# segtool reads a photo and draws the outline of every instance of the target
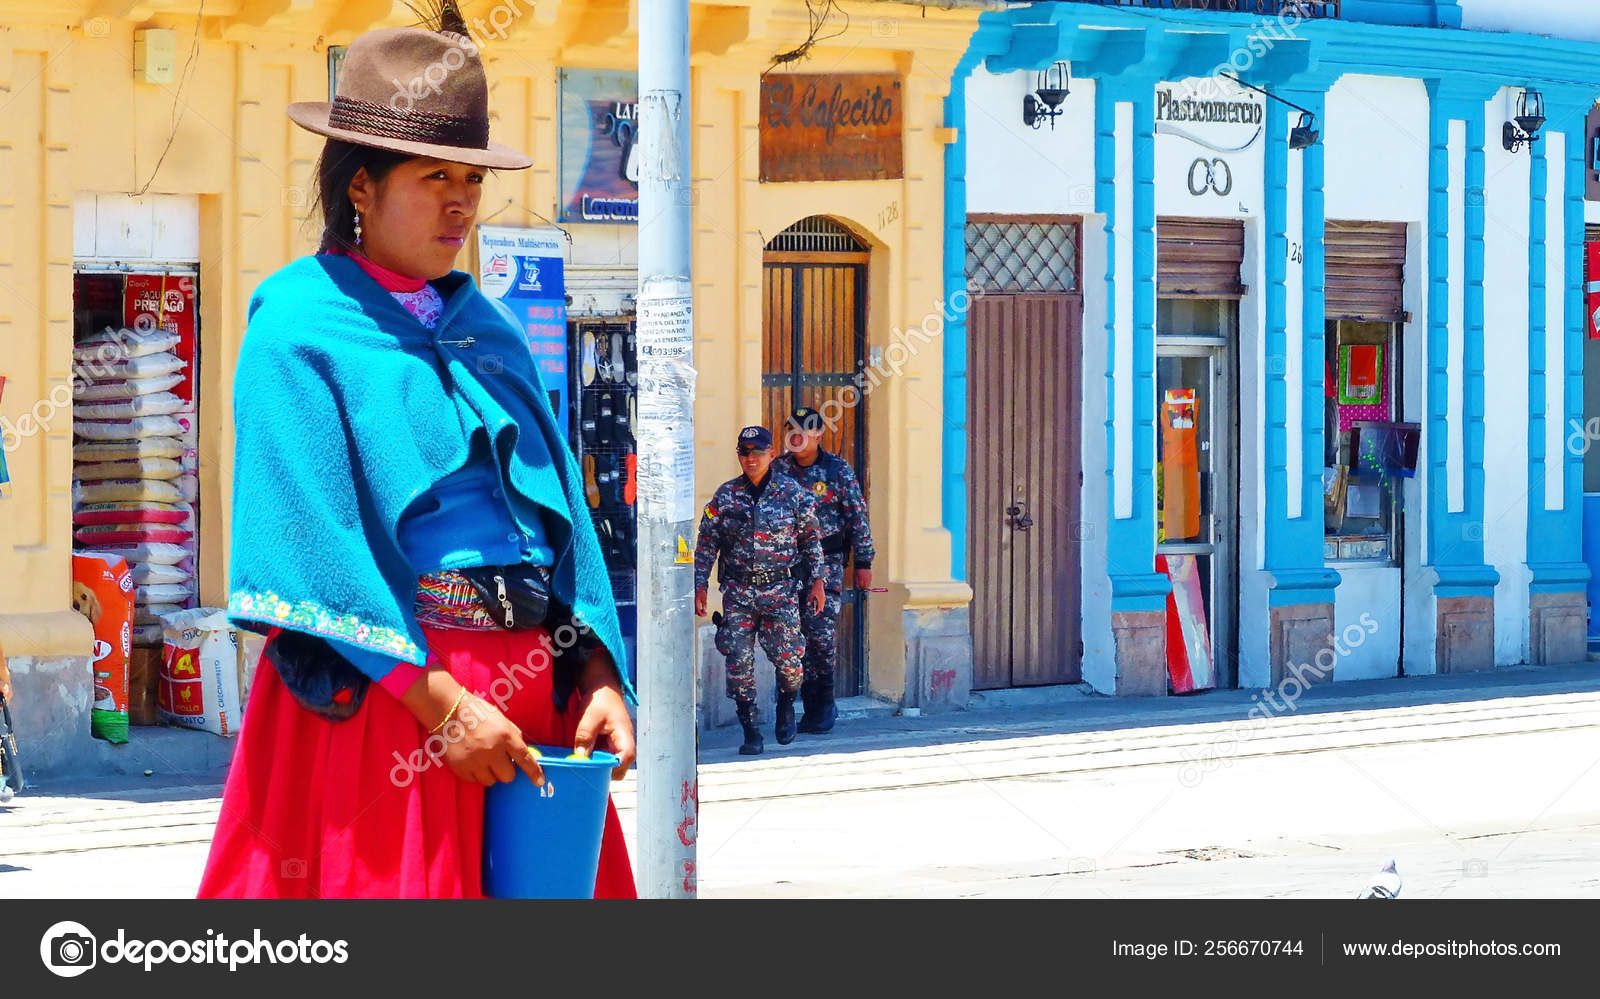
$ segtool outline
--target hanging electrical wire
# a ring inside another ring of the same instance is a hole
[[[159,172],[160,168],[175,142],[177,131],[185,106],[182,101],[182,93],[198,51],[205,0],[201,0],[196,15],[192,42],[190,52],[177,82],[169,124],[169,137],[148,179],[131,196],[138,197],[144,195],[150,188]]]
[[[797,48],[776,54],[763,76],[777,68],[806,58],[815,45],[847,33],[850,23],[849,14],[834,0],[805,0],[811,27],[806,40]],[[837,30],[825,35],[821,33],[835,12],[844,18],[844,23]]]

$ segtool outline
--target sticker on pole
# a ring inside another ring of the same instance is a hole
[[[681,534],[677,540],[678,551],[674,564],[681,565],[692,565],[694,562],[694,558],[691,552],[686,539]]]

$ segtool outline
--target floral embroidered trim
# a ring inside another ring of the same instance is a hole
[[[409,662],[421,661],[424,653],[406,634],[391,628],[371,625],[355,615],[339,615],[312,601],[288,602],[274,593],[236,592],[230,595],[229,608],[230,615],[274,624],[347,642],[373,652],[390,655]]]

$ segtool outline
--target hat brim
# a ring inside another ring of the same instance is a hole
[[[486,149],[481,149],[389,138],[336,127],[329,124],[332,102],[295,102],[287,107],[288,116],[297,124],[310,131],[327,137],[374,148],[494,169],[518,170],[532,167],[533,159],[503,144],[490,142]]]

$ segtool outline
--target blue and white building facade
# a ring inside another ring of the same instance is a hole
[[[1056,605],[1075,618],[1082,680],[1105,694],[1165,694],[1175,643],[1196,641],[1177,621],[1192,595],[1218,686],[1354,680],[1584,659],[1590,572],[1583,559],[1583,453],[1568,438],[1584,422],[1585,230],[1600,214],[1585,192],[1600,165],[1588,120],[1600,92],[1600,20],[1561,0],[1365,0],[1191,4],[1132,1],[1035,3],[985,15],[947,98],[945,295],[1059,293],[1077,315],[1069,359],[1073,420],[1028,431],[1075,436],[1063,453],[1079,466],[1046,468],[1060,506],[1076,519],[1060,558],[1078,561],[1073,587]],[[973,476],[997,466],[968,405],[995,396],[994,323],[974,308],[945,330],[943,506],[958,578],[985,587],[975,555],[991,560],[993,516]],[[1056,288],[1004,286],[1028,267],[995,268],[968,251],[1028,253],[1059,240],[1077,269]],[[1070,80],[1059,116],[1030,128],[1022,109],[1058,62]],[[1530,91],[1542,98],[1545,123],[1513,152],[1504,141]],[[1199,582],[1174,594],[1173,564],[1198,568]],[[994,227],[1035,227],[1035,240],[1002,240]]]

